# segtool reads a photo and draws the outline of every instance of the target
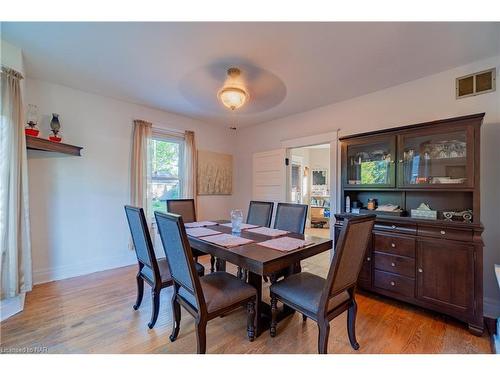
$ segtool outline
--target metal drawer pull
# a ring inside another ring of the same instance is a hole
[[[391,262],[391,266],[394,267],[397,265],[393,262],[392,264]]]
[[[423,269],[422,268],[418,268],[418,271],[419,273],[423,273]]]
[[[440,233],[441,235],[445,235],[447,233],[443,230],[441,230]]]
[[[393,243],[391,243],[391,247],[394,248],[397,246]]]
[[[391,286],[395,286],[395,282],[393,281],[390,282]]]
[[[396,229],[396,225],[392,225],[391,227],[392,229]]]

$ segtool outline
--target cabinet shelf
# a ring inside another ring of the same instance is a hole
[[[44,151],[49,152],[54,152],[66,154],[76,156],[81,156],[81,151],[83,147],[76,146],[68,144],[62,143],[53,142],[49,140],[41,138],[29,136],[26,136],[26,143],[27,149],[34,150]]]

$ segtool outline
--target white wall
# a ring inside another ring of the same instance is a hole
[[[500,308],[500,293],[494,279],[493,263],[500,263],[500,232],[499,228],[500,216],[500,167],[500,154],[498,150],[500,143],[500,89],[493,93],[457,100],[455,98],[455,78],[460,76],[496,66],[498,75],[500,71],[500,56],[498,56],[400,85],[352,99],[255,126],[238,130],[236,162],[236,189],[235,204],[245,208],[251,197],[251,174],[245,172],[251,170],[252,153],[280,148],[283,140],[330,132],[340,128],[340,136],[381,129],[481,112],[487,112],[482,129],[482,145],[481,150],[482,164],[481,173],[482,195],[481,220],[485,226],[484,273],[485,312],[495,307]]]
[[[60,114],[63,141],[84,147],[81,157],[72,157],[35,151],[29,151],[29,170],[33,265],[34,279],[36,283],[78,275],[134,263],[134,253],[128,249],[129,234],[123,207],[129,200],[129,179],[132,126],[133,119],[144,119],[158,126],[182,130],[195,130],[198,148],[233,154],[234,132],[173,114],[33,79],[26,79],[26,103],[38,105],[42,118],[40,127],[43,136],[47,137],[52,112]],[[199,215],[201,219],[225,217],[231,208],[232,196],[204,196],[199,199]]]
[[[310,165],[311,169],[325,169],[330,170],[330,148],[310,148],[309,151],[310,161]]]
[[[24,74],[24,68],[23,64],[22,51],[15,46],[0,39],[0,56],[2,65],[9,67],[18,71],[19,72]]]

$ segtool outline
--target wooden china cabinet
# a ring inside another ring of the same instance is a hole
[[[481,237],[483,230],[480,219],[480,128],[485,113],[472,115],[395,128],[341,138],[342,164],[341,214],[336,215],[335,232],[337,237],[343,224],[343,220],[353,213],[346,213],[346,198],[349,197],[351,208],[360,213],[371,212],[378,214],[358,283],[360,288],[449,315],[467,323],[470,331],[480,336],[483,331],[483,243]],[[369,200],[373,209],[373,202],[379,209],[367,210]],[[431,209],[412,211],[422,207],[422,203]],[[430,217],[416,218],[422,212]],[[379,211],[390,207],[392,211]]]

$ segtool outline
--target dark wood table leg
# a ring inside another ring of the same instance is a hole
[[[270,320],[270,309],[266,309],[266,305],[262,300],[262,276],[249,271],[248,274],[248,283],[253,286],[254,286],[257,291],[257,298],[255,320],[255,324],[256,336],[258,336],[263,332],[269,328]]]

